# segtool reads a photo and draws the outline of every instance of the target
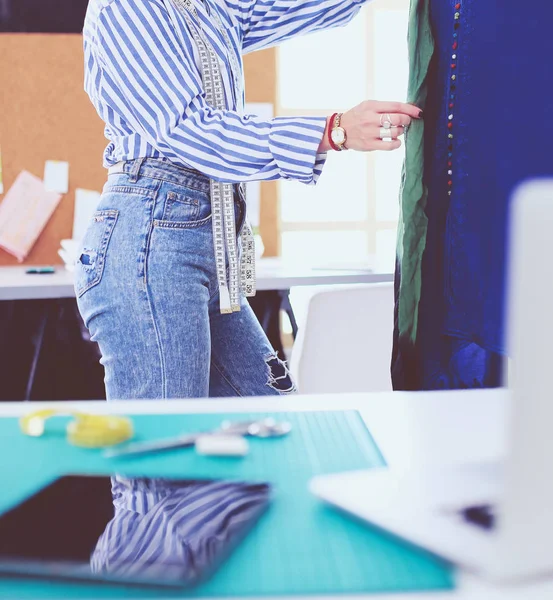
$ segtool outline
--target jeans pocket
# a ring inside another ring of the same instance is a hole
[[[75,271],[75,289],[78,299],[86,292],[100,283],[103,274],[108,246],[119,214],[118,210],[103,210],[95,212],[84,239],[83,246],[80,256],[77,261]]]
[[[171,190],[167,192],[163,201],[162,219],[154,219],[154,226],[169,229],[176,229],[196,227],[204,224],[210,221],[211,217],[211,207],[208,194],[197,190],[180,187],[178,190]]]
[[[198,218],[200,207],[200,203],[198,199],[190,196],[191,195],[178,194],[174,192],[169,192],[164,203],[163,221],[184,222],[196,221]]]

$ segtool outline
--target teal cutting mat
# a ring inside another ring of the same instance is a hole
[[[358,412],[330,412],[281,413],[269,416],[290,421],[294,432],[286,438],[275,440],[252,440],[250,454],[243,460],[200,457],[191,449],[141,458],[110,460],[103,459],[100,452],[70,447],[64,439],[64,419],[49,423],[51,433],[46,438],[34,439],[21,436],[16,419],[0,419],[0,511],[5,510],[57,476],[68,473],[91,473],[202,478],[221,478],[271,482],[275,487],[275,499],[267,514],[210,581],[189,594],[163,591],[145,591],[118,587],[0,579],[0,598],[15,600],[19,598],[113,598],[240,597],[271,595],[390,592],[449,589],[453,587],[452,572],[439,560],[378,532],[323,505],[307,491],[308,480],[315,475],[380,466],[383,459]],[[171,436],[186,431],[208,430],[217,427],[223,419],[244,420],[250,415],[146,415],[133,417],[138,438],[147,439]]]

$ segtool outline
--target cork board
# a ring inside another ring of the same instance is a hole
[[[0,146],[2,150],[4,189],[7,191],[21,170],[27,170],[42,179],[46,160],[61,160],[70,162],[70,188],[28,257],[28,264],[52,264],[61,262],[57,254],[60,240],[72,235],[74,193],[76,187],[101,191],[105,178],[105,171],[102,166],[102,153],[107,143],[103,135],[103,126],[83,89],[83,62],[82,39],[79,35],[4,34],[0,38],[0,55],[2,64],[0,80],[2,91],[0,111]],[[17,264],[15,257],[0,251],[0,265]]]
[[[75,189],[81,188],[101,191],[106,179],[106,172],[102,165],[102,155],[107,143],[103,134],[103,125],[83,89],[84,72],[81,35],[63,34],[0,34],[1,75],[0,142],[2,154],[4,189],[7,191],[21,170],[27,170],[42,179],[46,160],[68,161],[70,165],[70,187],[27,259],[26,264],[58,264],[62,262],[57,253],[61,239],[71,237],[73,221]],[[246,57],[246,76],[249,90],[248,101],[274,103],[276,99],[276,61],[274,49]],[[277,184],[263,184],[262,198],[261,229],[268,256],[278,253],[278,225]],[[18,264],[14,257],[0,249],[0,265]]]

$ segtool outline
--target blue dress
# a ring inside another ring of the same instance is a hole
[[[531,8],[535,1],[508,7],[495,0],[430,0],[431,22],[436,48],[429,76],[429,95],[425,113],[425,160],[424,179],[429,192],[426,210],[428,229],[422,265],[422,285],[416,344],[412,348],[396,336],[392,370],[395,389],[452,389],[500,386],[502,381],[502,358],[506,351],[504,322],[508,217],[509,200],[516,185],[527,178],[553,174],[553,162],[549,148],[553,128],[547,100],[552,89],[551,69],[536,59],[549,35],[553,12],[550,3],[536,3],[536,11]]]

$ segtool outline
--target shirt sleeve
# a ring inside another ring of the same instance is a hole
[[[174,162],[199,171],[216,180],[236,183],[254,180],[290,179],[309,184],[315,183],[321,172],[326,156],[317,152],[324,133],[326,120],[319,117],[283,117],[267,120],[253,116],[240,116],[237,112],[215,109],[206,103],[200,73],[195,63],[193,39],[180,39],[165,6],[156,0],[118,0],[105,7],[99,16],[96,37],[100,71],[99,94],[107,109],[116,113],[130,129],[137,132],[163,155]]]
[[[225,0],[227,5],[242,28],[242,46],[245,53],[269,47],[290,38],[303,34],[344,25],[348,23],[368,0]]]

